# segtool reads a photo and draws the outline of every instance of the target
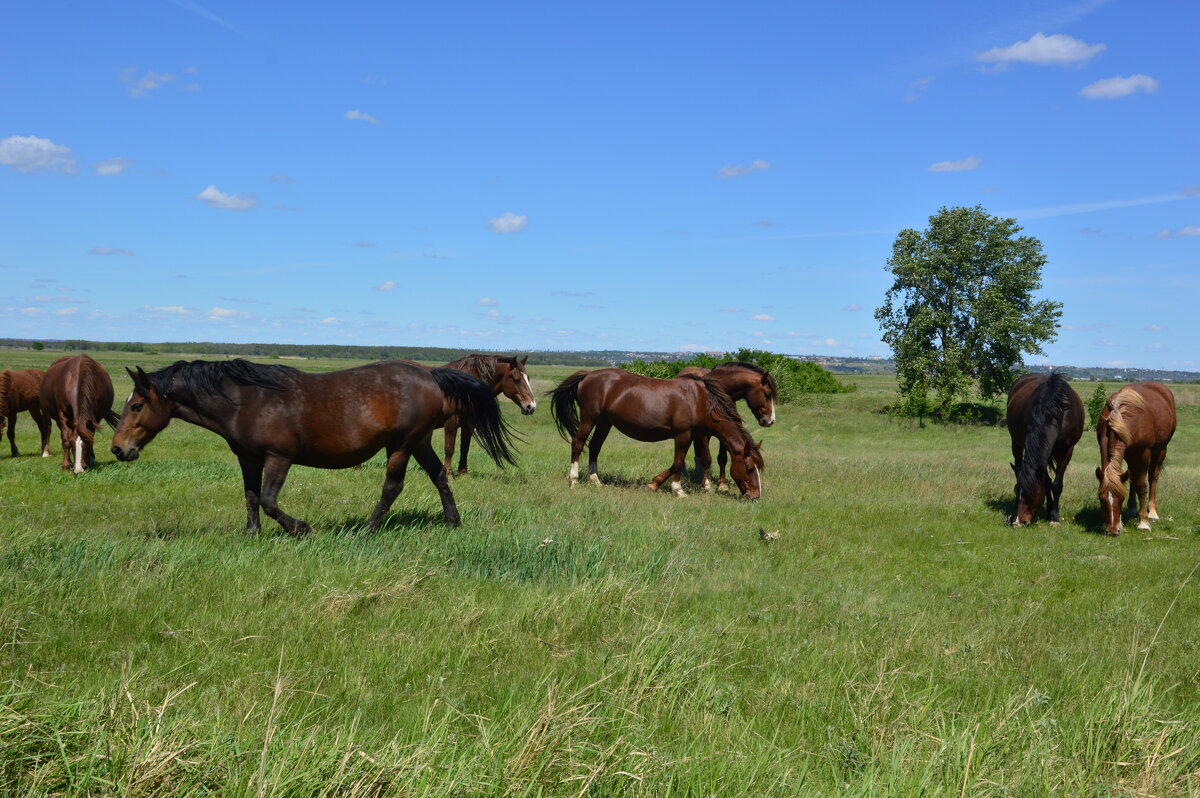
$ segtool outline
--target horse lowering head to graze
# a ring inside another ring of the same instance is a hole
[[[39,401],[42,411],[56,422],[60,431],[63,450],[62,470],[73,469],[76,475],[94,464],[94,437],[99,424],[106,422],[115,427],[118,417],[112,410],[114,394],[111,378],[101,365],[87,355],[59,357],[47,370],[39,391]]]
[[[762,427],[771,426],[775,421],[775,402],[778,396],[777,385],[772,375],[764,368],[754,363],[735,361],[729,361],[708,369],[693,366],[681,369],[675,377],[708,377],[714,380],[733,401],[744,400]],[[699,431],[695,436],[694,443],[697,471],[704,481],[706,489],[710,482],[710,472],[712,460],[709,445],[710,436]],[[717,486],[721,490],[727,490],[726,471],[728,452],[722,443],[719,447],[717,460],[719,469]]]
[[[515,357],[479,354],[471,354],[449,363],[444,367],[459,369],[479,378],[490,387],[494,395],[503,394],[521,409],[523,416],[536,412],[537,404],[525,366],[529,356],[519,360]],[[470,425],[462,423],[451,403],[446,408],[447,418],[444,425],[444,464],[450,474],[457,433],[462,428],[462,438],[458,476],[465,476],[468,472],[468,456],[473,430]]]
[[[1110,395],[1099,417],[1096,429],[1101,465],[1095,470],[1099,485],[1098,495],[1109,535],[1118,535],[1122,526],[1121,505],[1127,496],[1129,510],[1137,508],[1139,516],[1138,530],[1151,530],[1150,522],[1159,520],[1157,509],[1157,485],[1166,456],[1168,446],[1176,428],[1175,400],[1170,390],[1159,382],[1141,382],[1128,385]],[[1123,463],[1128,463],[1129,471],[1123,471]]]
[[[378,527],[401,491],[410,457],[414,457],[438,489],[446,522],[455,525],[461,521],[444,470],[429,441],[433,430],[444,418],[443,407],[449,400],[463,419],[474,427],[485,450],[498,464],[513,461],[509,432],[488,386],[463,371],[446,368],[427,369],[402,360],[385,361],[333,372],[312,375],[290,367],[235,361],[181,361],[147,375],[142,369],[129,373],[135,384],[113,438],[112,453],[121,461],[137,460],[140,452],[174,417],[201,426],[223,437],[239,460],[246,499],[248,532],[260,530],[259,506],[289,534],[302,535],[311,530],[308,524],[281,511],[276,500],[292,464],[323,468],[345,468],[359,465],[383,448],[388,453],[382,496],[366,524],[370,530]]]
[[[1085,412],[1081,399],[1059,373],[1027,374],[1019,377],[1010,388],[1007,409],[1007,420],[1014,460],[1012,467],[1017,479],[1015,487],[1016,509],[1013,524],[1018,527],[1031,523],[1045,501],[1051,525],[1060,521],[1060,502],[1064,476],[1072,456],[1073,448],[1082,436]]]
[[[599,451],[613,426],[633,439],[648,442],[674,440],[675,458],[671,467],[651,480],[649,487],[656,491],[670,476],[672,490],[677,496],[685,495],[682,486],[683,461],[694,433],[702,431],[717,437],[732,453],[731,474],[745,498],[758,499],[761,494],[761,454],[743,426],[732,401],[709,376],[694,376],[672,379],[653,379],[615,368],[576,372],[550,392],[552,414],[561,434],[571,442],[571,460],[568,480],[573,486],[578,480],[578,459],[585,444],[589,445],[589,481],[600,484],[597,467]]]
[[[51,428],[51,419],[41,410],[40,397],[40,389],[46,372],[39,369],[0,370],[0,431],[7,425],[11,457],[17,457],[19,453],[15,437],[15,428],[18,414],[22,412],[29,413],[40,433],[42,457],[49,457],[49,439]]]

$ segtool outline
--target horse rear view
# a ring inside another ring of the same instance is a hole
[[[100,423],[107,422],[115,428],[119,417],[112,410],[114,395],[113,384],[107,372],[94,360],[86,355],[60,357],[47,370],[40,389],[39,399],[42,411],[57,422],[61,435],[63,451],[62,470],[73,470],[77,474],[94,463],[94,435]]]
[[[1130,511],[1138,506],[1139,518],[1138,530],[1151,530],[1150,522],[1159,520],[1156,497],[1158,480],[1166,457],[1167,447],[1176,429],[1175,398],[1168,388],[1158,382],[1142,382],[1125,386],[1109,397],[1097,423],[1097,436],[1100,452],[1101,465],[1096,469],[1101,506],[1106,518],[1108,535],[1118,535],[1121,527],[1121,503],[1127,497]],[[1123,473],[1123,461],[1128,464],[1129,470]]]
[[[24,369],[0,371],[0,432],[7,420],[11,456],[16,457],[19,453],[15,438],[15,427],[19,412],[28,412],[39,430],[43,457],[49,457],[50,418],[41,410],[40,397],[40,389],[45,373],[39,369]]]

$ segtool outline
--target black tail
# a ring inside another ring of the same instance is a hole
[[[569,376],[547,394],[552,399],[551,408],[551,415],[561,435],[567,440],[572,439],[578,430],[580,423],[577,405],[578,386],[589,372],[582,370]]]
[[[515,464],[513,447],[514,436],[510,427],[503,417],[491,389],[478,378],[454,368],[438,367],[429,371],[441,389],[444,396],[452,400],[462,422],[470,426],[487,454],[502,468],[505,463]]]
[[[1037,484],[1045,473],[1054,447],[1062,430],[1064,417],[1070,406],[1070,385],[1059,373],[1051,373],[1050,377],[1036,389],[1031,400],[1030,416],[1027,427],[1022,464],[1017,476],[1018,482],[1027,495],[1033,495]]]
[[[115,431],[120,419],[120,415],[114,410],[110,409],[105,415],[103,420],[107,422],[111,428]]]

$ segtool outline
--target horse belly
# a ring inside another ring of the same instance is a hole
[[[666,424],[647,426],[643,423],[631,423],[623,419],[610,418],[611,423],[621,432],[632,439],[644,442],[656,442],[674,438],[677,433]]]

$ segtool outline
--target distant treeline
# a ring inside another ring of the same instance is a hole
[[[742,349],[720,358],[707,354],[699,354],[685,360],[648,362],[644,361],[635,361],[625,364],[626,369],[641,374],[662,379],[672,378],[683,368],[692,366],[710,369],[723,362],[734,361],[754,363],[766,369],[775,379],[779,392],[778,400],[784,404],[794,401],[807,394],[822,394],[852,392],[857,386],[840,382],[831,373],[815,363],[797,360],[791,357],[760,350]]]

